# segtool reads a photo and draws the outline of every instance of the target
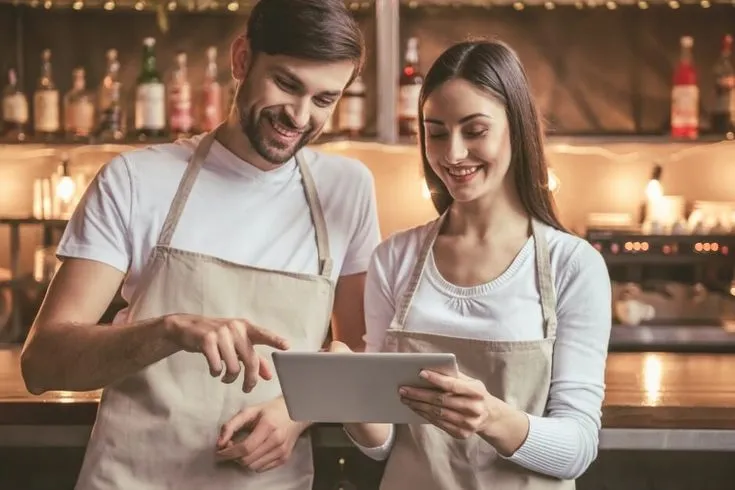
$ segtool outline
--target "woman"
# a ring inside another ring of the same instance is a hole
[[[401,388],[402,400],[429,422],[425,425],[346,424],[345,429],[364,452],[376,459],[388,458],[381,489],[415,489],[569,489],[596,457],[604,387],[604,374],[611,320],[611,296],[609,276],[603,259],[587,242],[566,232],[558,219],[548,186],[541,127],[522,64],[512,50],[500,41],[458,43],[442,54],[427,73],[420,99],[420,139],[424,170],[434,204],[441,217],[429,224],[395,234],[377,248],[369,270],[366,291],[366,351],[454,352],[461,372],[458,378],[424,373],[437,390]]]

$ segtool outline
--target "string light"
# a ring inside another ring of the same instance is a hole
[[[527,8],[540,7],[548,11],[556,10],[560,6],[568,6],[580,10],[587,8],[604,7],[609,10],[615,10],[627,6],[632,6],[644,10],[652,8],[651,0],[574,0],[570,1],[552,0],[512,0],[506,3],[499,0],[399,0],[401,4],[410,9],[437,7],[455,8],[470,7],[489,9],[510,5],[515,11],[523,11]],[[86,0],[68,0],[61,2],[54,0],[11,0],[14,5],[28,5],[34,8],[42,7],[47,10],[61,8],[71,8],[77,11],[101,6],[105,10],[110,11],[121,8],[132,8],[137,11],[144,11],[159,4],[145,0],[134,0],[117,5],[117,0],[101,0],[91,3]],[[253,2],[237,0],[167,0],[161,3],[166,10],[175,11],[186,9],[190,11],[213,10],[226,10],[234,13],[250,7]],[[729,4],[735,7],[735,0],[688,0],[687,5],[699,5],[703,10]],[[375,4],[375,0],[352,0],[346,3],[351,11],[369,11]],[[663,4],[674,10],[681,9],[685,6],[682,0],[659,0],[656,5]]]

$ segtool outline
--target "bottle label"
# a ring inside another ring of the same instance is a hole
[[[187,131],[191,130],[193,123],[192,113],[191,88],[190,84],[186,83],[171,85],[170,100],[170,126],[172,130],[181,131]]]
[[[94,106],[90,100],[86,99],[79,99],[72,104],[69,108],[67,121],[69,126],[67,129],[72,132],[75,132],[81,134],[88,134],[92,131],[94,123]]]
[[[136,91],[135,110],[135,129],[152,130],[161,130],[165,128],[166,121],[165,112],[165,86],[161,83],[145,83],[138,86]]]
[[[699,88],[695,85],[678,85],[673,88],[672,93],[671,124],[672,128],[680,128],[684,129],[695,128],[699,127]]]
[[[340,130],[351,131],[361,131],[364,127],[365,116],[364,109],[364,97],[358,96],[353,96],[345,95],[340,101],[338,117],[338,123]]]
[[[207,131],[213,130],[222,120],[222,97],[220,85],[216,82],[204,87],[203,93],[202,130]]]
[[[34,125],[35,131],[41,132],[52,133],[57,132],[60,126],[59,107],[59,94],[57,90],[38,90],[34,96]]]
[[[26,99],[22,93],[15,93],[6,96],[3,98],[2,109],[2,114],[5,121],[9,123],[24,124],[28,122],[28,105]]]
[[[418,112],[419,97],[421,89],[421,85],[405,85],[400,87],[399,92],[399,102],[398,113],[399,117],[408,118],[418,118],[419,113]]]

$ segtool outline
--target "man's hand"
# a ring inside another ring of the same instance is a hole
[[[258,375],[267,380],[272,379],[272,372],[269,363],[254,351],[254,345],[258,344],[270,346],[284,351],[289,346],[285,339],[263,328],[253,325],[242,319],[228,319],[206,318],[194,315],[174,314],[164,318],[171,339],[182,349],[189,352],[201,352],[206,357],[212,376],[217,377],[222,374],[224,362],[225,373],[221,380],[225,383],[233,383],[241,372],[241,361],[245,368],[243,388],[244,392],[250,392],[256,384]]]
[[[291,421],[283,397],[279,397],[272,401],[242,410],[223,426],[217,444],[216,459],[221,462],[231,461],[241,465],[253,471],[260,472],[280,466],[287,461],[301,433],[308,428],[309,424]],[[238,433],[247,433],[242,437],[238,437]]]

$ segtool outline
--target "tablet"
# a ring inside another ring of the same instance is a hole
[[[379,423],[422,424],[429,423],[401,402],[398,390],[400,386],[433,387],[419,376],[421,370],[428,369],[452,375],[457,373],[456,357],[450,353],[340,353],[316,352],[274,351],[273,361],[290,417],[295,421],[326,423],[373,422]]]

